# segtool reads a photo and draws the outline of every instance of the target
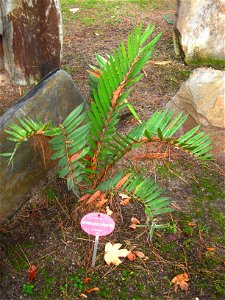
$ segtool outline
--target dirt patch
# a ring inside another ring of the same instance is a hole
[[[1,73],[0,71],[0,115],[4,113],[6,110],[8,108],[20,97],[22,96],[22,88],[21,88],[14,84],[13,83],[9,78],[8,74],[7,73],[2,71]]]

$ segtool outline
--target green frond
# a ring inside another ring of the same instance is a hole
[[[133,174],[124,182],[122,186],[118,189],[116,187],[125,174],[121,172],[113,177],[101,183],[95,190],[100,190],[107,193],[113,192],[122,193],[126,194],[133,199],[140,201],[144,205],[147,216],[148,221],[152,220],[157,216],[165,212],[172,212],[171,204],[171,200],[167,197],[162,197],[163,192],[155,182],[155,181],[148,177],[146,179],[142,176],[137,176]]]
[[[29,140],[31,137],[48,130],[52,126],[51,123],[44,123],[40,120],[34,120],[30,119],[23,117],[25,118],[18,118],[18,123],[19,121],[20,125],[13,123],[9,125],[9,130],[4,130],[8,135],[7,139],[15,143],[14,149],[11,153],[7,153],[7,155],[3,153],[2,152],[1,156],[9,156],[8,165],[12,162],[15,155],[18,149],[21,145],[23,143]]]
[[[113,54],[114,55],[108,55],[106,59],[101,56],[97,56],[97,59],[100,69],[91,68],[95,71],[97,70],[97,75],[95,76],[91,72],[92,79],[94,79],[95,87],[91,92],[93,99],[88,115],[88,119],[90,123],[90,130],[91,134],[89,143],[93,144],[92,140],[99,141],[98,148],[95,147],[91,150],[98,162],[102,152],[101,148],[107,144],[106,142],[116,131],[116,126],[119,120],[119,116],[118,112],[124,107],[127,106],[138,120],[140,119],[132,106],[126,101],[132,89],[127,90],[127,88],[141,79],[142,74],[139,74],[144,65],[151,57],[153,47],[156,42],[156,38],[151,42],[146,43],[147,40],[153,32],[154,26],[148,26],[143,33],[141,24],[128,36],[127,47],[123,41]]]
[[[117,184],[118,184],[118,183],[122,178],[125,175],[124,172],[118,172],[116,175],[109,179],[100,183],[96,189],[97,190],[99,190],[103,192],[107,192],[106,193],[111,191],[115,189]]]
[[[136,178],[129,177],[128,181],[126,184],[125,189],[122,185],[121,189],[124,193],[128,193],[128,195],[133,197],[137,199],[143,203],[145,207],[145,211],[147,212],[148,216],[148,220],[154,219],[157,215],[161,214],[161,209],[166,209],[167,211],[168,212],[173,210],[168,206],[172,203],[171,202],[168,197],[161,197],[163,190],[159,188],[159,187],[150,177],[144,178],[141,176]]]
[[[124,136],[118,133],[112,135],[111,138],[106,139],[105,144],[103,144],[102,148],[99,154],[99,166],[98,170],[100,171],[110,166],[111,167],[117,163],[121,157],[122,157],[128,152],[132,149],[133,145],[136,141],[128,136],[128,135]]]
[[[189,116],[184,114],[180,113],[174,116],[174,111],[169,112],[166,110],[161,110],[154,113],[149,119],[138,126],[128,134],[128,136],[137,140],[141,140],[143,137],[147,137],[149,142],[158,140],[159,142],[166,143],[179,148],[187,153],[189,153],[197,158],[202,160],[206,160],[211,159],[211,154],[209,153],[212,148],[211,145],[212,141],[208,135],[203,132],[197,133],[200,126],[195,127],[186,133],[178,139],[175,136]]]
[[[89,123],[83,124],[87,117],[87,114],[84,110],[84,102],[77,107],[77,108],[73,110],[58,129],[55,135],[50,142],[51,148],[54,153],[51,157],[52,160],[59,159],[58,170],[59,176],[67,179],[67,183],[68,189],[73,191],[75,194],[79,194],[79,183],[85,179],[85,166],[86,168],[85,160],[81,160],[88,154],[90,149],[87,145],[88,137],[90,133],[89,127]]]

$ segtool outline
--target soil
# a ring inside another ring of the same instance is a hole
[[[129,228],[132,216],[138,218],[141,224],[145,224],[145,214],[141,203],[130,201],[126,206],[120,206],[121,199],[115,198],[110,208],[113,212],[112,218],[116,221],[116,229],[108,236],[100,238],[95,269],[91,267],[94,239],[86,235],[80,228],[80,219],[86,211],[75,213],[77,205],[76,197],[67,190],[64,180],[58,179],[54,169],[31,193],[30,199],[14,217],[1,227],[0,260],[0,300],[35,299],[116,299],[120,300],[169,299],[224,299],[224,237],[223,232],[224,216],[222,212],[224,208],[224,179],[225,171],[217,163],[202,164],[181,155],[163,159],[159,163],[155,159],[145,160],[136,159],[141,153],[134,152],[119,163],[114,171],[131,167],[151,175],[172,199],[175,212],[157,219],[157,224],[169,224],[163,229],[156,229],[152,243],[149,239],[149,229],[141,227],[134,230]],[[109,53],[125,38],[130,30],[141,20],[144,28],[149,22],[156,24],[155,34],[163,31],[163,35],[158,43],[152,58],[143,69],[145,75],[132,92],[130,100],[142,119],[146,119],[155,111],[163,107],[178,90],[182,82],[188,78],[192,68],[185,66],[180,58],[175,57],[173,49],[172,32],[175,9],[175,1],[101,1],[75,1],[63,0],[62,5],[64,24],[64,50],[62,68],[70,73],[84,98],[89,99],[87,71],[90,65],[96,64],[95,55]],[[130,261],[126,258],[118,267],[113,266],[109,267],[104,261],[104,247],[107,242],[120,243],[124,249],[142,251],[146,257]],[[4,111],[30,88],[15,86],[3,71],[0,75],[2,89],[0,93],[1,110]],[[177,275],[187,273],[189,279],[187,292],[180,288],[176,292],[171,281]],[[119,130],[125,132],[137,124],[129,112],[122,114]],[[28,270],[33,264],[37,269],[37,273],[33,281],[28,281]],[[80,9],[73,14],[69,9],[75,7]],[[152,151],[145,148],[142,153]]]

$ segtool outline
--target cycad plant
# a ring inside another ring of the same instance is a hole
[[[94,203],[96,207],[101,207],[118,194],[123,193],[134,199],[141,201],[145,209],[147,224],[155,224],[155,216],[172,211],[170,206],[171,202],[168,197],[161,196],[163,191],[158,186],[153,179],[143,175],[137,174],[133,171],[128,173],[124,172],[119,172],[112,176],[112,169],[119,160],[128,152],[145,144],[157,143],[170,145],[174,150],[180,150],[201,160],[207,160],[211,159],[210,149],[211,139],[201,131],[199,134],[199,125],[179,138],[175,135],[187,118],[187,114],[183,117],[182,113],[174,116],[173,112],[162,110],[155,112],[147,121],[141,122],[136,112],[128,100],[133,85],[140,80],[142,76],[141,71],[146,62],[150,59],[155,45],[160,38],[160,34],[149,42],[149,38],[155,28],[150,24],[144,31],[141,26],[134,29],[132,33],[128,35],[127,43],[122,42],[112,55],[106,55],[106,59],[97,54],[98,67],[91,67],[90,76],[90,89],[91,101],[80,105],[69,114],[62,124],[55,126],[28,118],[18,119],[19,124],[12,124],[7,132],[9,139],[16,143],[13,152],[3,154],[8,157],[11,163],[15,153],[21,143],[28,141],[31,137],[40,136],[48,137],[50,146],[53,153],[51,159],[58,160],[58,170],[59,176],[66,179],[68,189],[77,195],[78,199],[87,205]],[[120,134],[117,129],[120,113],[124,108],[128,108],[139,122],[138,126],[126,134]]]

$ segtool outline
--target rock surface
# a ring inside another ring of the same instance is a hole
[[[225,0],[177,0],[177,16],[174,31],[175,50],[176,54],[180,54],[188,65],[194,65],[199,66],[208,65],[225,65],[225,54],[224,33],[225,11]]]
[[[35,119],[38,117],[45,121],[51,120],[56,124],[61,123],[71,111],[83,101],[71,77],[65,71],[57,70],[47,76],[32,90],[25,97],[20,100],[4,114],[0,118],[0,153],[7,152],[11,152],[14,144],[6,139],[7,135],[3,130],[8,129],[9,124],[13,122],[17,122],[17,117],[28,116]],[[18,150],[13,166],[7,166],[5,157],[0,157],[0,224],[14,214],[18,209],[26,200],[26,195],[34,185],[38,183],[40,179],[44,178],[48,170],[54,166],[53,164],[49,165],[46,169],[38,151],[35,152],[32,145],[28,142],[23,144]]]
[[[209,68],[199,68],[193,71],[189,79],[183,83],[180,89],[167,105],[168,109],[175,109],[176,113],[182,111],[190,115],[184,126],[184,131],[186,131],[198,124],[202,124],[201,129],[212,136],[213,142],[213,154],[216,159],[225,165],[225,71],[216,70]]]
[[[31,84],[37,82],[51,71],[60,66],[60,63],[62,51],[62,22],[60,6],[60,0],[9,0],[0,0],[0,11],[2,11],[2,16],[0,23],[2,23],[0,35],[0,63],[3,55],[4,65],[4,69],[9,73],[11,78],[16,84],[21,85]],[[1,55],[1,46],[2,45],[3,52]]]

